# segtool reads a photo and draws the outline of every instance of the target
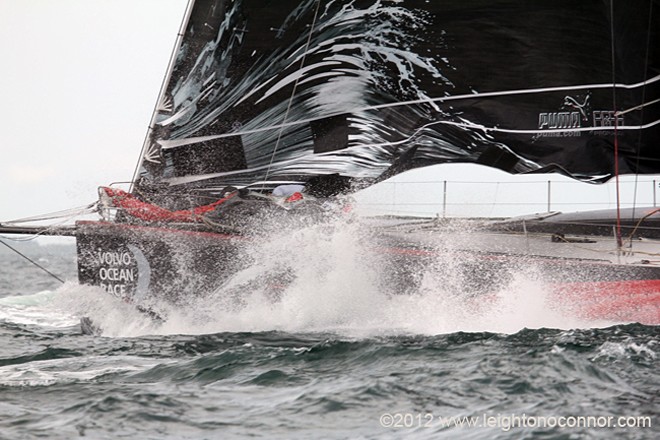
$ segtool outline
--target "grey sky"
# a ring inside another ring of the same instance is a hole
[[[80,206],[96,200],[96,186],[131,179],[187,1],[178,0],[0,0],[0,54],[1,58],[0,91],[0,220],[6,220]]]

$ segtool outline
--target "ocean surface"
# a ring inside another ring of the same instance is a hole
[[[285,439],[597,439],[660,439],[660,328],[632,323],[578,322],[549,312],[535,286],[522,283],[501,294],[509,300],[485,315],[472,315],[457,302],[447,302],[430,291],[388,299],[366,291],[356,280],[353,290],[336,282],[291,293],[292,299],[269,305],[254,297],[239,310],[204,304],[204,310],[185,310],[157,326],[128,306],[113,301],[96,288],[77,285],[74,246],[22,246],[25,254],[67,281],[61,283],[6,249],[0,249],[0,439],[221,439],[244,438]],[[81,335],[79,317],[91,314],[104,322],[102,336]]]

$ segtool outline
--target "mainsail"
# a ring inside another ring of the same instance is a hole
[[[318,176],[337,174],[360,182],[373,182],[402,170],[448,162],[474,162],[516,173],[558,171],[587,181],[605,181],[614,174],[616,138],[619,173],[657,173],[660,169],[660,37],[660,0],[618,0],[548,1],[476,0],[448,1],[402,0],[199,0],[191,3],[170,71],[145,144],[134,188],[151,201],[171,205],[166,194],[173,192],[215,197],[224,186],[267,185],[279,182],[303,182]]]

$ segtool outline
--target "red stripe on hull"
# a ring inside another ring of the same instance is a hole
[[[97,231],[89,231],[93,233],[105,228],[109,229],[113,228],[126,231],[149,232],[157,232],[174,237],[178,236],[189,236],[209,238],[220,240],[249,240],[249,238],[236,234],[227,234],[211,232],[184,230],[161,226],[148,226],[116,223],[95,221],[79,221],[75,223],[78,225],[98,228]]]
[[[555,285],[553,291],[557,303],[575,310],[578,316],[588,319],[621,320],[651,325],[660,325],[660,280],[632,280],[630,281],[591,282],[564,283]]]

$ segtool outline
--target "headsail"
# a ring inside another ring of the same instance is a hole
[[[137,189],[146,192],[151,185],[160,184],[210,194],[226,185],[247,185],[265,181],[305,181],[319,175],[335,174],[374,182],[385,173],[446,162],[475,162],[518,173],[557,169],[584,180],[603,181],[612,176],[614,168],[613,143],[615,130],[619,139],[621,173],[657,173],[660,166],[660,104],[647,104],[660,97],[659,0],[612,0],[615,6],[601,0],[532,2],[503,0],[441,1],[404,0],[197,0],[193,6],[141,160]]]

